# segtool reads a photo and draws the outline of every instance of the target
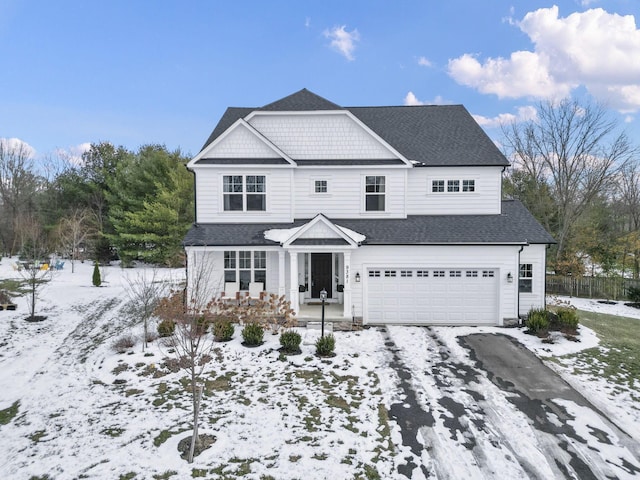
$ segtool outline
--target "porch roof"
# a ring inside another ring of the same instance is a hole
[[[507,200],[502,202],[502,213],[498,215],[429,215],[409,216],[403,219],[336,219],[331,221],[337,225],[348,228],[367,237],[361,245],[462,244],[550,244],[556,242],[518,200]],[[191,227],[184,240],[183,245],[188,246],[279,246],[279,242],[265,239],[264,232],[273,229],[282,229],[298,227],[308,223],[311,219],[298,219],[291,223],[245,223],[197,224]],[[316,245],[328,243],[316,243],[324,239],[314,239]]]

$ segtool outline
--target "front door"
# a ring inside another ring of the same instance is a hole
[[[332,297],[332,253],[311,253],[311,294],[312,298],[320,298],[320,291],[324,289],[327,291],[327,299]]]

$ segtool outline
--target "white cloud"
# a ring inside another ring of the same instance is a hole
[[[537,112],[534,106],[524,106],[517,109],[516,114],[506,113],[499,114],[498,116],[490,118],[479,115],[472,115],[477,122],[483,127],[490,128],[500,127],[502,125],[507,125],[515,122],[519,122],[531,120],[535,120],[537,117]]]
[[[418,99],[412,91],[409,91],[405,97],[403,103],[405,106],[426,105],[439,105],[450,104],[453,102],[446,101],[442,96],[436,96],[433,101],[422,101]]]
[[[3,150],[8,151],[19,153],[27,158],[33,159],[36,154],[36,150],[27,143],[17,138],[0,138],[0,146]]]
[[[432,65],[432,64],[426,57],[422,56],[418,58],[418,65],[427,67],[431,67]]]
[[[69,147],[65,149],[61,148],[56,149],[57,156],[64,159],[73,165],[82,165],[82,157],[83,153],[87,152],[91,147],[91,143],[86,142],[81,144],[74,146]]]
[[[350,32],[345,30],[346,26],[342,24],[342,26],[334,28],[330,30],[328,29],[324,31],[324,36],[331,40],[330,46],[343,55],[347,60],[352,61],[355,59],[353,53],[356,47],[355,43],[361,39],[359,33],[356,28]]]
[[[501,98],[518,98],[525,97],[557,99],[569,95],[574,88],[582,85],[593,95],[621,111],[630,112],[640,110],[640,31],[636,26],[634,17],[630,15],[624,16],[609,13],[600,8],[575,13],[560,19],[558,7],[549,8],[542,8],[527,14],[517,25],[531,40],[534,46],[533,51],[515,51],[508,58],[498,57],[481,61],[473,55],[465,54],[449,61],[448,72],[457,82],[477,89],[483,93],[494,94]]]

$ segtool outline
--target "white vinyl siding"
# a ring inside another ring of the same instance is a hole
[[[197,202],[196,206],[197,222],[202,223],[234,223],[239,221],[246,222],[287,222],[293,220],[292,214],[291,173],[290,169],[274,169],[269,171],[263,168],[253,168],[249,167],[237,168],[219,168],[195,167],[196,175],[196,188]],[[242,175],[245,180],[247,176],[264,176],[267,188],[266,195],[266,211],[224,211],[223,176]]]
[[[536,245],[525,246],[520,255],[520,264],[524,264],[531,265],[532,270],[531,285],[531,292],[519,292],[519,299],[520,307],[519,311],[520,315],[526,315],[531,308],[543,308],[545,304],[544,291],[545,293],[545,269],[546,245]],[[517,278],[519,272],[515,271],[513,276]],[[514,281],[516,288],[518,283]]]
[[[397,218],[404,217],[405,192],[406,186],[405,180],[407,171],[403,169],[320,169],[303,168],[294,170],[294,183],[295,205],[294,218],[312,218],[320,212],[331,219],[364,217]],[[365,211],[365,176],[385,176],[385,211]],[[328,182],[328,194],[320,194],[313,193],[314,180],[320,178],[326,178]]]
[[[418,167],[408,171],[407,201],[406,205],[407,215],[485,214],[499,214],[501,210],[501,193],[502,167]],[[468,183],[473,180],[473,184]]]

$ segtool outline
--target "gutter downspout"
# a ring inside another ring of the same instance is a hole
[[[519,325],[521,324],[520,319],[521,319],[520,314],[520,299],[519,282],[519,278],[520,258],[521,252],[522,252],[525,246],[526,245],[522,245],[519,250],[518,252],[518,256],[517,275],[518,273],[517,280],[517,314],[519,321]],[[527,246],[529,245],[527,241]]]

